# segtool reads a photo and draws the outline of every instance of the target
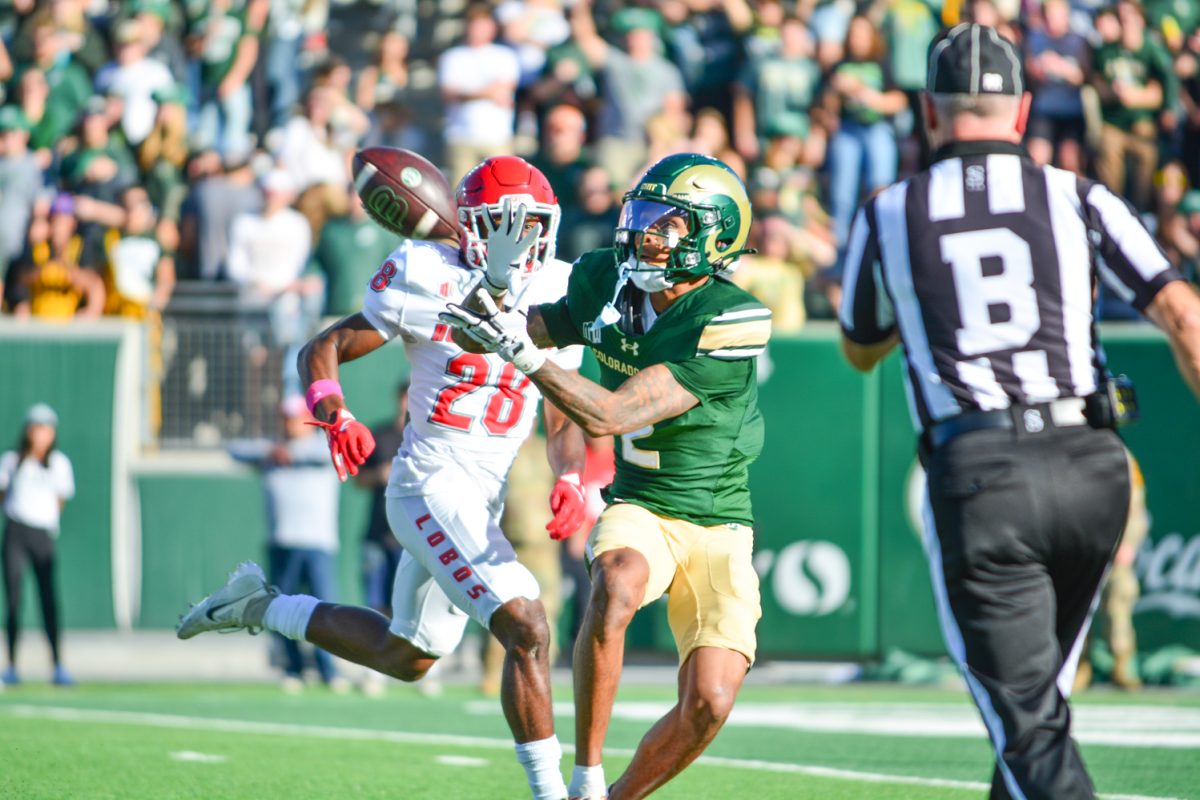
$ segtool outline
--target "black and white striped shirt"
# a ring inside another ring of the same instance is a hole
[[[1127,204],[1102,185],[1056,168],[1036,166],[1019,146],[1001,142],[961,142],[942,149],[930,169],[888,188],[864,204],[855,220],[847,247],[840,318],[845,337],[862,345],[881,342],[898,329],[906,359],[910,406],[917,429],[966,411],[1002,409],[1015,403],[1035,403],[1096,392],[1101,361],[1094,332],[1094,293],[1097,275],[1116,293],[1142,311],[1167,282],[1181,278]]]

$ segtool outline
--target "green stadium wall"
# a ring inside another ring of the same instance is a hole
[[[842,361],[834,327],[815,323],[798,336],[775,338],[762,365],[761,403],[767,420],[767,444],[751,475],[757,523],[755,564],[762,578],[764,617],[759,629],[761,651],[766,656],[842,659],[873,658],[895,648],[929,656],[943,653],[927,567],[914,522],[922,484],[913,468],[915,443],[897,356],[890,357],[874,375],[859,376]],[[129,466],[120,459],[129,426],[107,424],[120,404],[120,352],[131,345],[129,336],[25,336],[0,327],[0,373],[18,378],[0,400],[0,434],[15,442],[22,412],[39,399],[55,404],[62,418],[60,444],[75,462],[80,492],[64,514],[60,567],[65,620],[69,627],[166,628],[238,560],[263,557],[267,536],[258,474],[217,457],[146,456]],[[1124,434],[1144,470],[1153,527],[1136,566],[1145,591],[1135,619],[1143,649],[1200,642],[1200,407],[1178,377],[1165,339],[1148,326],[1105,328],[1102,335],[1111,365],[1137,382],[1144,418]],[[390,346],[368,360],[347,366],[341,380],[360,419],[372,424],[389,418],[396,383],[408,372],[401,346]],[[369,509],[368,495],[349,483],[342,489],[340,576],[342,600],[360,601],[358,548]],[[632,646],[670,651],[671,640],[662,603],[649,609],[631,632]],[[128,486],[134,513],[114,513],[114,504]],[[27,592],[27,621],[37,619],[32,590]]]

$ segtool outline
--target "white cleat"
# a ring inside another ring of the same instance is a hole
[[[279,594],[278,590],[268,585],[261,567],[248,560],[239,565],[230,575],[225,585],[196,604],[182,618],[176,630],[178,638],[187,640],[203,632],[248,629],[251,634],[256,634],[262,630],[261,622],[262,614],[270,600]],[[249,620],[247,613],[248,607],[251,611]]]

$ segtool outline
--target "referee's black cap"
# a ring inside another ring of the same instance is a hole
[[[1024,91],[1024,82],[1022,60],[1016,47],[993,28],[973,23],[963,23],[951,29],[932,44],[929,53],[927,90],[932,94],[1011,95],[1020,96]]]

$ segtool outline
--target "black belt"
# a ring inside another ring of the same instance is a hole
[[[1001,410],[965,412],[933,424],[926,430],[924,435],[929,446],[935,449],[961,434],[988,429],[1019,429],[1029,434],[1037,434],[1047,429],[1080,426],[1089,424],[1084,412],[1085,404],[1084,398],[1064,398],[1047,403],[1033,404],[1017,404]]]

